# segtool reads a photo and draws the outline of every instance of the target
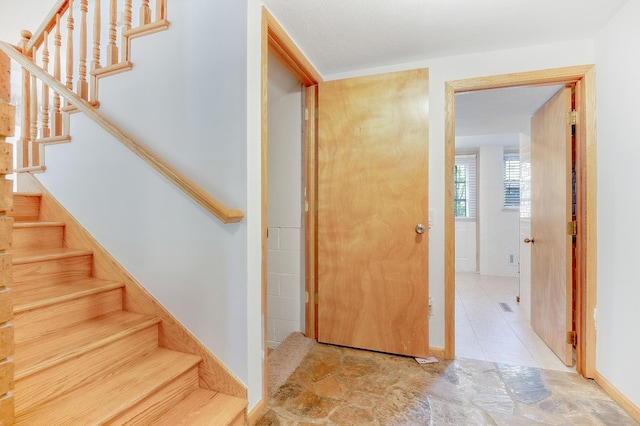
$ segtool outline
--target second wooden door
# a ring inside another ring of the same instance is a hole
[[[391,353],[424,357],[429,355],[428,328],[428,70],[421,69],[409,71],[327,82],[319,86],[318,123],[318,337],[321,342]]]
[[[568,225],[572,220],[572,144],[571,125],[567,118],[571,108],[571,88],[567,88],[561,90],[536,112],[531,122],[531,185],[532,191],[531,210],[531,231],[533,242],[531,249],[531,323],[534,330],[566,365],[573,365],[573,356],[572,345],[567,337],[567,333],[572,331],[572,235],[568,231]]]

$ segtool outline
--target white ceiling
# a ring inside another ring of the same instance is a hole
[[[593,36],[628,0],[339,0],[263,0],[263,2],[323,76],[379,66],[432,58],[585,38]],[[22,29],[35,30],[56,0],[0,0],[0,40],[17,43]],[[176,0],[177,5],[169,7],[179,7],[180,0]]]
[[[624,4],[626,0],[363,0],[263,0],[266,6],[325,79],[344,73],[382,66],[448,56],[520,47],[593,37]],[[463,144],[494,143],[517,143],[517,133],[528,133],[530,116],[560,88],[554,87],[519,88],[461,94],[456,96],[456,127],[457,143]]]
[[[266,6],[318,70],[325,77],[340,73],[387,65],[461,54],[481,52],[587,38],[593,36],[622,6],[628,0],[385,0],[263,0]]]
[[[592,37],[628,0],[352,0],[262,0],[267,7],[325,79],[336,74],[380,66],[424,59],[479,52]],[[456,99],[456,132],[458,136],[518,133],[526,130],[529,118],[537,108],[558,89],[536,87],[459,94]],[[0,39],[17,44],[22,29],[35,30],[55,0],[0,0]]]
[[[481,136],[501,134],[529,133],[530,118],[543,104],[563,87],[562,85],[553,85],[551,86],[521,87],[460,93],[456,94],[455,114],[456,122],[456,137]]]

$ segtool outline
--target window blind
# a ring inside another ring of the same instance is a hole
[[[518,207],[520,204],[520,162],[518,153],[505,153],[504,156],[503,178],[504,186],[504,207]]]
[[[477,154],[455,155],[454,184],[454,215],[458,218],[466,218],[475,219],[476,215],[477,195]]]

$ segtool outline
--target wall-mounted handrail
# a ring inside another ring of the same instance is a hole
[[[34,63],[29,58],[18,51],[10,44],[0,41],[0,49],[45,84],[57,92],[71,104],[118,140],[126,147],[175,185],[204,208],[224,223],[232,223],[239,222],[244,217],[244,213],[240,210],[228,208],[208,194],[196,184],[174,169],[137,141],[96,110],[89,102],[83,99]]]

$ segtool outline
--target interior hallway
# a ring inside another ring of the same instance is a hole
[[[518,277],[506,277],[488,276],[466,272],[456,272],[456,325],[455,329],[456,343],[456,357],[507,363],[563,371],[574,371],[576,370],[565,366],[532,329],[529,316],[516,300],[519,282]]]

